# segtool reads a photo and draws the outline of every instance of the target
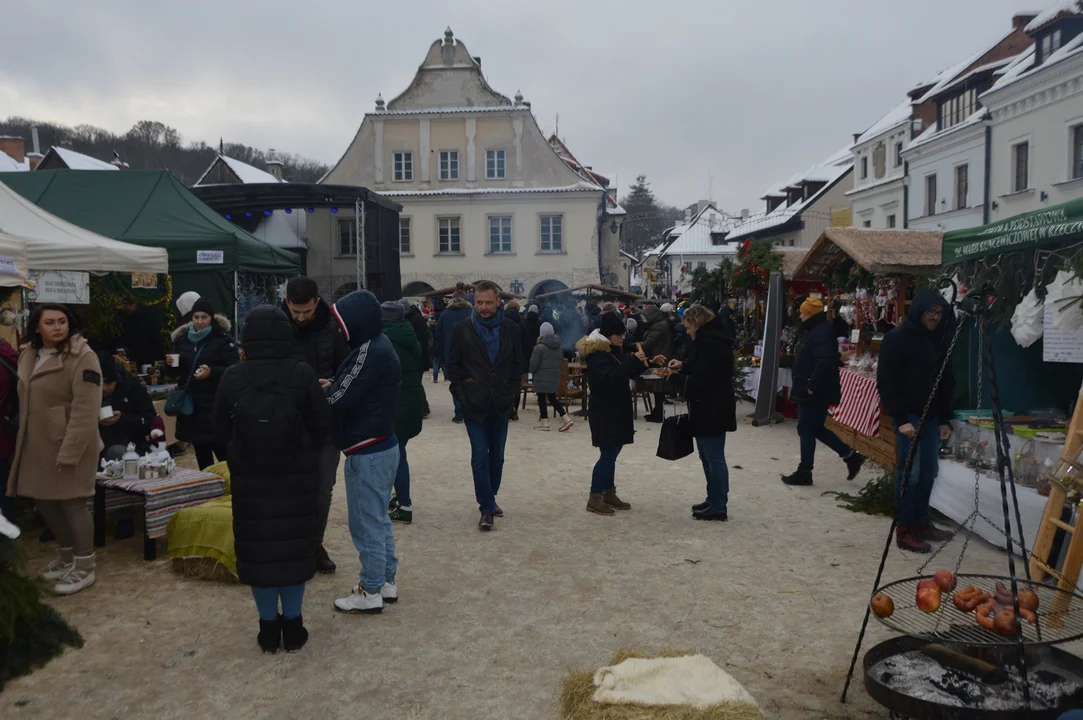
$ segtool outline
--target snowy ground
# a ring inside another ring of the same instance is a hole
[[[400,602],[377,617],[342,616],[332,611],[332,601],[357,581],[358,562],[349,536],[340,479],[328,533],[328,548],[340,567],[337,576],[319,576],[308,585],[304,614],[312,639],[298,655],[263,656],[255,645],[256,613],[248,588],[184,579],[172,573],[167,560],[144,563],[140,538],[112,543],[99,553],[99,583],[92,589],[54,604],[85,635],[86,646],[9,685],[0,698],[0,718],[232,718],[328,720],[335,718],[552,718],[565,669],[599,667],[619,648],[701,650],[745,685],[771,718],[886,718],[861,688],[860,669],[847,706],[838,701],[889,521],[850,513],[822,491],[858,487],[845,481],[843,463],[821,451],[815,488],[785,488],[778,477],[797,465],[797,439],[793,423],[761,429],[744,425],[728,439],[732,472],[729,523],[693,522],[688,506],[703,499],[703,475],[695,455],[675,464],[654,458],[658,427],[639,421],[637,439],[618,459],[618,492],[634,509],[608,519],[584,511],[594,453],[585,421],[566,434],[534,432],[534,404],[511,429],[501,504],[507,515],[490,535],[477,531],[465,429],[452,423],[447,385],[425,384],[435,413],[409,448],[414,481],[415,524],[395,527],[400,559]],[[1003,555],[979,539],[969,545],[967,570],[1004,572]],[[892,551],[886,578],[913,575],[922,560]],[[32,567],[43,566],[52,550],[28,541]],[[892,635],[874,621],[865,648]]]

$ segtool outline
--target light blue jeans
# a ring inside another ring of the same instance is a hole
[[[729,474],[725,454],[726,435],[723,433],[716,436],[695,437],[699,456],[706,478],[707,500],[712,510],[720,512],[727,512],[729,485]]]
[[[349,528],[361,562],[360,584],[367,593],[378,593],[386,581],[394,583],[398,566],[390,517],[387,510],[398,469],[399,449],[397,444],[393,447],[376,453],[351,455],[346,458],[344,471],[348,508]]]

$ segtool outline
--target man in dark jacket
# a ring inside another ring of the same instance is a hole
[[[521,345],[524,332],[524,324],[520,314],[521,306],[514,300],[508,302],[504,309],[504,318],[514,323],[517,327],[517,333],[516,337]],[[518,402],[510,419],[513,421],[518,421]],[[526,354],[524,348],[524,375],[526,372],[526,359],[530,356]]]
[[[231,480],[233,527],[239,581],[252,587],[261,624],[257,640],[264,652],[275,653],[281,644],[288,653],[301,649],[309,637],[302,618],[303,589],[317,570],[318,495],[320,482],[317,453],[330,434],[331,414],[314,370],[306,363],[294,357],[294,332],[285,312],[267,304],[251,310],[242,330],[246,361],[226,369],[216,395],[214,423],[221,445],[227,445]]]
[[[928,541],[940,542],[951,537],[952,533],[936,528],[928,519],[929,500],[938,471],[939,444],[951,436],[951,398],[955,381],[949,362],[933,395],[933,386],[943,366],[954,318],[946,300],[936,290],[924,289],[917,293],[905,320],[885,337],[881,346],[877,377],[877,385],[881,400],[896,429],[898,477],[896,483],[897,526],[896,539],[899,548],[924,554],[932,551]],[[911,474],[904,480],[902,475],[912,442],[919,443]],[[932,400],[921,436],[916,436],[922,413],[931,395]]]
[[[454,297],[440,316],[436,325],[434,350],[441,353],[441,363],[444,368],[445,377],[450,380],[450,374],[448,369],[453,335],[453,328],[461,321],[470,317],[472,311],[470,303],[461,295],[461,291],[455,292],[460,297]],[[454,398],[455,413],[452,422],[463,423],[462,410],[458,398]]]
[[[121,332],[114,342],[109,345],[112,350],[124,349],[128,357],[138,368],[164,359],[164,345],[161,333],[162,317],[161,310],[148,308],[134,303],[128,303],[121,307]]]
[[[287,284],[283,309],[289,317],[293,336],[293,354],[297,360],[305,362],[313,369],[324,388],[329,387],[339,368],[349,355],[349,349],[331,314],[330,307],[321,299],[316,281],[308,277],[301,276],[291,279]],[[321,574],[335,573],[336,565],[329,557],[323,543],[341,454],[329,436],[318,451],[320,481],[317,568]]]
[[[380,613],[385,602],[396,603],[398,596],[395,582],[398,563],[388,508],[399,462],[398,440],[395,433],[397,405],[401,382],[400,362],[389,339],[384,335],[380,303],[370,291],[359,290],[346,295],[331,308],[352,351],[327,392],[333,415],[333,435],[336,446],[346,454],[345,477],[350,531],[361,560],[360,582],[350,595],[335,601],[335,609],[349,613]]]
[[[475,288],[473,313],[469,318],[455,325],[449,356],[448,371],[452,394],[460,404],[465,418],[472,451],[471,463],[476,497],[480,511],[479,528],[484,531],[492,530],[495,516],[503,516],[503,512],[495,502],[500,488],[509,420],[516,407],[525,366],[518,327],[505,317],[499,306],[498,290],[495,284],[484,280]]]
[[[405,311],[404,319],[410,324],[418,341],[421,353],[419,368],[423,377],[427,370],[433,366],[430,354],[431,342],[431,334],[429,330],[427,321],[419,308],[415,305],[403,300]],[[421,391],[423,406],[423,419],[430,416],[430,409],[424,389],[422,384]]]
[[[532,304],[528,308],[527,312],[523,321],[523,332],[522,339],[524,359],[529,358],[538,342],[542,322],[540,318],[539,308],[536,304]]]
[[[817,441],[824,443],[844,460],[848,469],[848,480],[854,479],[865,461],[864,457],[848,446],[834,433],[825,427],[829,408],[841,401],[840,356],[832,325],[826,318],[822,301],[817,298],[807,298],[800,308],[800,315],[805,331],[796,352],[792,370],[794,378],[790,396],[798,406],[798,429],[801,459],[797,472],[781,478],[786,485],[813,485],[812,472]]]
[[[148,439],[152,422],[158,416],[145,386],[117,365],[113,356],[107,352],[98,352],[102,373],[102,407],[110,407],[112,411],[111,417],[99,419],[100,438],[106,450],[114,446],[126,447],[130,443],[134,444],[137,452],[142,455],[149,449]]]
[[[641,343],[646,356],[651,362],[660,357],[667,361],[674,357],[673,332],[670,318],[656,305],[647,305],[643,311],[642,316],[647,328]],[[651,413],[643,417],[647,422],[658,423],[663,422],[665,396],[665,392],[655,392],[654,397],[654,407]]]

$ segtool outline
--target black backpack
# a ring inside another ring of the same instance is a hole
[[[17,435],[19,429],[20,415],[20,410],[18,394],[18,369],[0,355],[0,365],[11,374],[10,386],[8,389],[6,407],[0,408],[0,426],[13,436]]]
[[[233,408],[233,433],[231,442],[244,460],[253,470],[280,471],[291,467],[299,452],[309,448],[311,443],[307,430],[300,414],[290,398],[287,386],[287,380],[295,368],[296,364],[288,370],[279,372],[269,377],[249,378]]]

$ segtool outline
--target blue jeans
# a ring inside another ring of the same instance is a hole
[[[934,481],[938,474],[938,459],[940,442],[938,425],[935,418],[929,418],[924,427],[921,436],[911,439],[899,433],[897,423],[892,423],[896,430],[897,454],[897,478],[895,492],[895,500],[898,511],[897,521],[900,526],[917,524],[928,520],[928,509]],[[906,458],[914,439],[919,443],[910,475],[906,480],[905,494],[900,502]],[[917,429],[921,418],[917,415],[909,415],[908,420]]]
[[[394,583],[398,566],[390,517],[387,510],[399,462],[399,447],[393,447],[379,452],[351,455],[346,458],[344,473],[348,506],[349,529],[361,562],[360,584],[367,593],[378,593],[386,581]]]
[[[399,505],[405,508],[412,508],[410,493],[410,470],[407,458],[406,448],[407,440],[399,440],[399,462],[395,478],[394,485],[395,492]]]
[[[491,514],[495,512],[496,498],[501,485],[505,446],[508,432],[508,421],[500,416],[491,408],[486,418],[481,422],[466,420],[465,424],[471,445],[471,462],[476,500],[482,513]]]
[[[440,367],[441,364],[439,355],[434,354],[433,361],[433,379],[435,383],[439,379]]]
[[[623,447],[622,445],[607,445],[599,447],[599,458],[593,469],[590,493],[595,494],[602,493],[606,490],[615,488],[615,471],[616,461]]]
[[[798,402],[798,422],[797,426],[800,442],[801,467],[812,471],[817,441],[822,442],[844,459],[850,456],[854,451],[834,433],[826,428],[825,424],[828,414],[828,404],[810,401]]]
[[[695,437],[698,452],[705,474],[706,480],[707,500],[712,510],[722,512],[727,512],[729,484],[729,474],[725,454],[726,434],[716,436],[702,437]]]
[[[252,587],[251,591],[255,600],[260,620],[267,621],[277,620],[279,613],[279,599],[281,599],[281,613],[284,619],[291,619],[301,615],[305,584],[301,583],[296,585],[280,587]]]

